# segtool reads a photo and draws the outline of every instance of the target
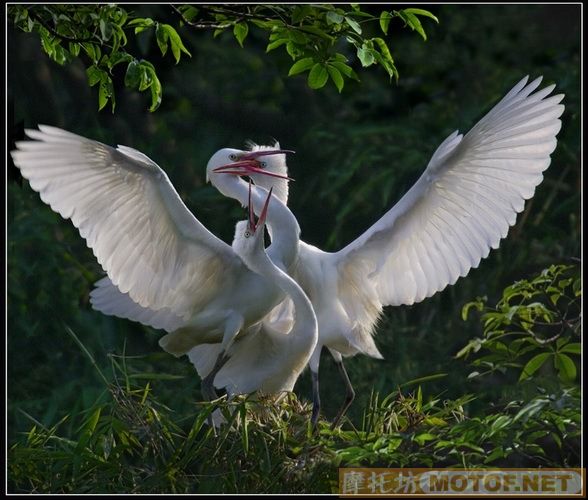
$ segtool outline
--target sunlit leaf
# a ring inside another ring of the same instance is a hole
[[[314,63],[314,59],[310,57],[304,58],[297,61],[292,65],[289,71],[288,76],[292,76],[308,70],[313,67]]]
[[[327,69],[332,81],[333,81],[337,88],[339,92],[341,92],[344,86],[344,81],[343,77],[337,68],[332,65],[333,64],[328,64]]]
[[[248,33],[249,29],[248,24],[245,22],[240,22],[234,25],[233,31],[234,35],[238,42],[241,47],[243,47],[243,43]]]
[[[326,83],[328,79],[328,72],[325,66],[320,63],[316,63],[312,68],[309,73],[308,78],[308,84],[310,88],[314,89],[318,89],[323,87]]]

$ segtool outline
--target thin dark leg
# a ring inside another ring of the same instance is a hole
[[[210,373],[202,379],[201,389],[203,397],[208,401],[218,399],[214,386],[214,380],[216,376],[220,370],[225,364],[228,360],[230,356],[226,356],[224,351],[222,351],[218,356],[214,366]]]
[[[342,361],[336,362],[340,374],[345,384],[346,390],[346,397],[344,402],[336,416],[332,424],[331,429],[334,430],[338,425],[341,419],[344,415],[353,401],[355,397],[355,392],[352,386]]]
[[[311,371],[312,383],[312,390],[313,406],[311,420],[312,429],[316,428],[320,412],[320,405],[319,382],[319,377],[318,372]]]

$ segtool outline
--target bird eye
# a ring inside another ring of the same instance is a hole
[[[249,238],[251,236],[251,232],[248,230],[244,233],[244,237],[247,238]]]
[[[233,153],[234,154],[230,154],[229,157],[230,160],[233,161],[237,160],[237,155]]]
[[[264,161],[260,162],[261,169],[262,168],[266,168],[267,166],[267,162]]]

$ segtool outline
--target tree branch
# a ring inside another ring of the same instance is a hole
[[[39,16],[33,11],[29,11],[29,16],[35,20],[52,35],[64,41],[76,43],[93,42],[97,41],[93,38],[75,38],[60,34],[54,29],[49,25]]]

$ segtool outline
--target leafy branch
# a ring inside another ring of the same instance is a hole
[[[413,8],[380,12],[378,16],[362,10],[358,3],[349,6],[319,5],[230,5],[170,5],[171,11],[178,19],[179,26],[198,31],[212,30],[214,38],[229,31],[241,47],[252,31],[267,38],[266,53],[282,48],[292,60],[287,76],[306,75],[307,85],[313,89],[320,89],[330,81],[341,93],[347,80],[360,80],[350,57],[357,60],[363,68],[379,66],[385,70],[391,81],[399,79],[399,72],[386,40],[393,20],[397,18],[426,41],[427,37],[420,19],[426,17],[438,22],[437,18],[427,10]],[[163,88],[154,64],[129,50],[129,39],[147,30],[154,30],[156,42],[163,57],[170,51],[177,65],[183,55],[192,56],[175,27],[162,21],[147,17],[137,17],[133,12],[115,4],[89,5],[73,5],[11,5],[8,9],[9,18],[16,28],[39,36],[43,50],[56,63],[64,65],[79,57],[85,63],[89,86],[98,86],[98,109],[102,109],[110,102],[113,113],[115,108],[114,74],[113,69],[120,64],[126,64],[124,83],[127,87],[151,93],[150,111],[155,111],[162,102]]]
[[[455,357],[464,357],[482,350],[490,352],[474,360],[473,365],[487,371],[470,373],[470,379],[498,371],[504,372],[509,368],[520,369],[519,382],[537,375],[540,369],[551,362],[561,381],[571,383],[575,381],[577,374],[576,364],[571,356],[579,356],[581,352],[580,335],[581,318],[580,314],[581,282],[575,266],[553,265],[530,280],[520,280],[505,289],[501,298],[495,307],[488,307],[484,298],[465,304],[462,310],[462,317],[465,321],[472,308],[482,313],[481,320],[484,326],[484,339],[476,338],[469,342]]]

